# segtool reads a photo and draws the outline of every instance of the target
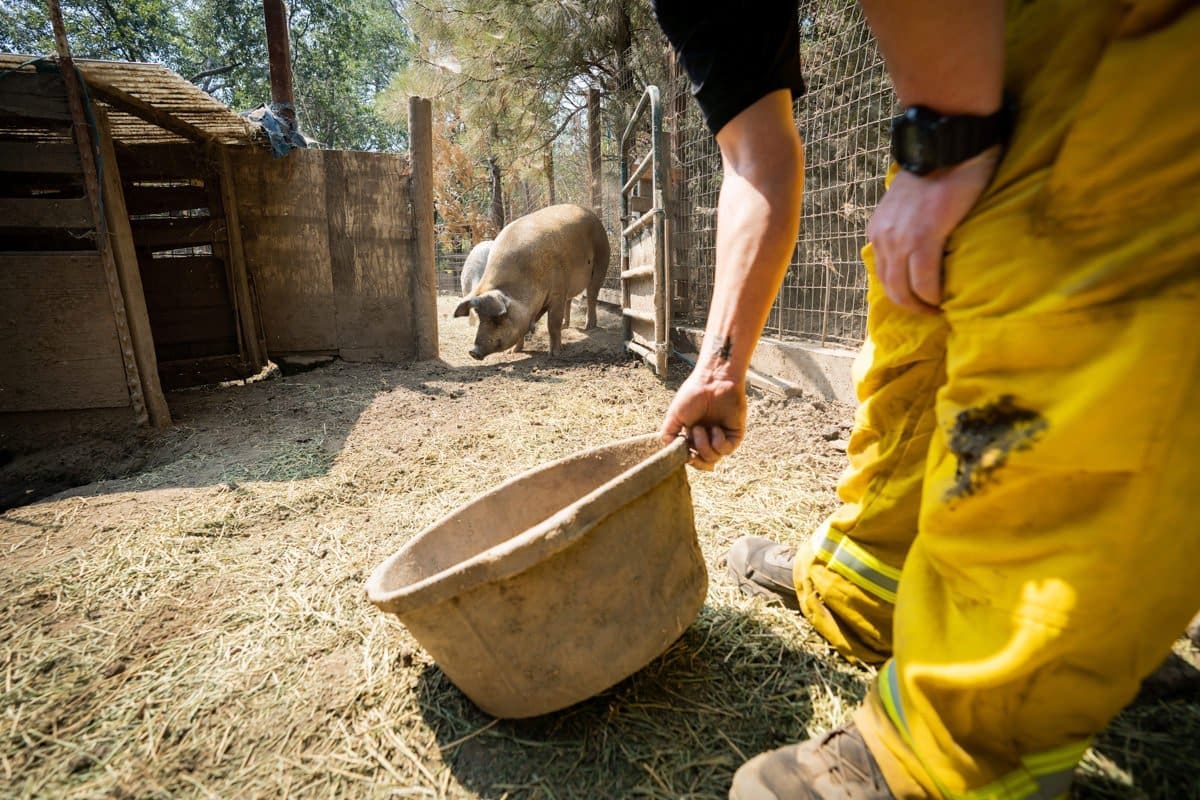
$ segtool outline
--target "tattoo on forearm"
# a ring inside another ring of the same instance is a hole
[[[728,361],[730,357],[733,345],[731,337],[725,337],[717,353],[717,358],[723,361]]]

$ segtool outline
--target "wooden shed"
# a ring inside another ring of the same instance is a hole
[[[0,353],[0,434],[34,415],[98,412],[163,426],[170,420],[164,390],[249,377],[260,371],[270,357],[310,354],[393,361],[437,357],[436,292],[432,247],[432,193],[427,101],[413,100],[414,147],[408,155],[301,149],[275,159],[254,125],[166,68],[151,64],[74,60],[84,85],[105,225],[98,225],[88,196],[62,73],[54,61],[0,53]]]

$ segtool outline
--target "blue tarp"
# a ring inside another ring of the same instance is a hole
[[[294,109],[290,104],[280,103],[265,104],[247,112],[243,112],[242,116],[259,125],[268,138],[275,157],[283,157],[294,148],[307,148],[307,140],[299,131],[294,120]],[[285,115],[284,111],[293,111],[293,115]]]

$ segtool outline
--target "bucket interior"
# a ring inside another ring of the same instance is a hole
[[[661,451],[662,447],[654,435],[588,451],[523,474],[489,492],[445,518],[404,547],[388,565],[378,585],[381,591],[394,591],[419,583],[450,569],[530,529]]]

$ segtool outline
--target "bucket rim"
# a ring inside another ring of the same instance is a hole
[[[530,528],[447,568],[409,584],[389,590],[383,582],[394,564],[402,559],[427,536],[432,535],[465,509],[508,490],[511,486],[535,474],[554,469],[588,455],[657,441],[659,433],[639,435],[574,453],[534,467],[508,479],[447,514],[420,532],[375,568],[365,584],[367,599],[381,610],[399,615],[437,605],[479,586],[516,576],[580,540],[618,508],[653,490],[690,459],[686,440],[680,437]]]

